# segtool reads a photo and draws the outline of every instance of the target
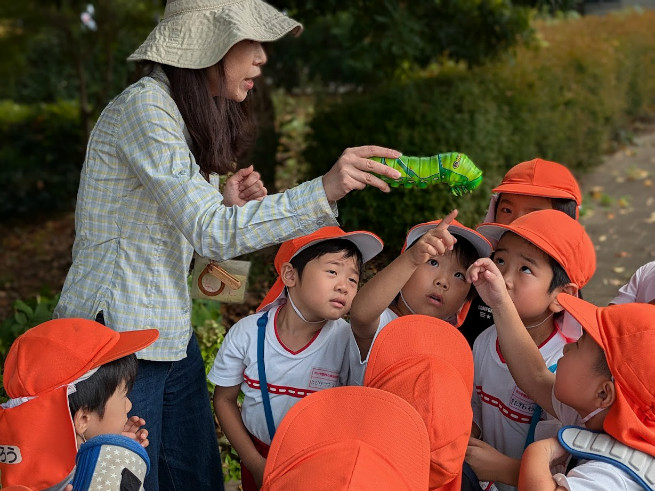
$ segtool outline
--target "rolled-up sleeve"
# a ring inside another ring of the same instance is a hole
[[[217,259],[227,259],[299,236],[327,225],[336,225],[336,208],[328,204],[320,177],[281,193],[269,196],[260,201],[252,201],[240,207],[223,205],[222,195],[201,176],[198,165],[185,140],[180,125],[180,118],[176,108],[171,108],[164,95],[156,92],[135,93],[133,102],[125,105],[125,112],[117,141],[120,153],[148,192],[178,229],[200,255]]]

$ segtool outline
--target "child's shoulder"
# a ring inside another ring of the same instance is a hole
[[[473,346],[473,350],[479,350],[485,347],[496,343],[497,337],[497,332],[495,324],[492,324],[480,333],[475,340]]]

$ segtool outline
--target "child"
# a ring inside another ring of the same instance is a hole
[[[577,343],[568,345],[555,375],[538,370],[532,362],[526,376],[539,374],[531,383],[537,397],[544,397],[544,405],[566,424],[582,424],[591,430],[607,432],[612,438],[602,435],[595,444],[602,450],[617,441],[628,447],[623,455],[614,452],[622,446],[614,444],[613,452],[579,464],[566,475],[560,474],[551,477],[550,467],[552,462],[566,456],[563,448],[554,438],[537,442],[526,449],[522,462],[519,485],[523,489],[568,489],[572,491],[596,489],[615,490],[642,490],[638,477],[633,472],[636,465],[649,473],[643,488],[653,490],[653,471],[655,459],[655,419],[653,415],[655,396],[652,384],[655,368],[651,361],[655,347],[655,307],[645,304],[628,304],[600,308],[570,295],[559,295],[557,301],[583,325],[585,333]],[[585,431],[581,439],[598,436]],[[638,451],[631,456],[630,450]]]
[[[429,490],[460,491],[462,483],[462,467],[471,429],[472,413],[470,403],[473,386],[473,361],[470,349],[466,341],[456,328],[442,320],[422,315],[409,315],[391,321],[381,332],[372,347],[364,381],[365,386],[385,390],[405,399],[419,412],[427,428],[430,442],[430,469]]]
[[[128,420],[127,414],[132,406],[127,395],[136,375],[137,363],[134,353],[152,344],[159,337],[156,329],[117,332],[93,321],[81,319],[57,319],[40,324],[18,337],[11,346],[4,365],[4,386],[11,399],[0,408],[0,426],[3,451],[10,459],[0,460],[0,469],[3,487],[18,484],[40,489],[49,488],[62,489],[72,480],[76,453],[81,444],[96,435],[116,433],[128,434],[144,446],[148,444],[147,431],[139,428],[146,423],[141,418],[133,417]]]
[[[457,209],[443,219],[417,225],[410,230],[400,255],[374,277],[365,284],[355,298],[351,312],[351,323],[355,342],[351,346],[351,358],[357,361],[352,368],[351,383],[361,385],[370,348],[381,329],[392,320],[398,317],[411,314],[420,314],[438,318],[458,326],[465,317],[472,286],[466,282],[465,275],[467,269],[477,258],[490,256],[492,246],[482,235],[462,225],[455,220]]]
[[[360,231],[347,233],[337,227],[323,227],[309,235],[283,243],[275,257],[275,267],[279,276],[254,315],[242,319],[230,329],[218,353],[208,377],[215,384],[214,407],[222,429],[241,458],[243,490],[256,489],[261,486],[266,457],[275,429],[286,413],[299,399],[316,391],[345,384],[348,376],[348,346],[351,335],[350,326],[342,318],[349,310],[357,289],[362,265],[383,249],[382,241],[372,233]],[[241,413],[236,400],[241,390],[244,394]],[[264,363],[259,362],[258,345],[263,349]]]
[[[552,210],[540,210],[520,217],[509,225],[483,224],[476,229],[497,245],[492,259],[480,259],[473,264],[467,273],[467,278],[473,283],[483,299],[493,307],[494,320],[502,319],[503,312],[497,312],[496,303],[490,300],[479,272],[486,268],[494,271],[498,283],[502,280],[505,287],[503,298],[510,299],[521,323],[535,346],[539,347],[542,363],[549,367],[557,362],[568,339],[559,331],[560,323],[554,315],[562,310],[555,300],[560,292],[574,294],[589,281],[595,270],[595,253],[593,245],[585,230],[577,221],[558,211]],[[517,386],[505,362],[507,354],[498,341],[496,326],[490,326],[476,340],[473,347],[475,367],[475,392],[473,398],[474,425],[473,436],[482,440],[486,445],[473,441],[466,459],[481,480],[495,482],[497,489],[511,489],[518,477],[519,461],[526,442],[536,406],[521,386]]]
[[[428,487],[430,452],[428,436],[425,425],[419,414],[408,402],[389,392],[365,387],[338,387],[312,394],[297,403],[286,415],[272,444],[265,468],[263,491],[284,491],[294,489],[318,491],[377,491],[387,489],[398,491],[425,491]],[[362,418],[362,408],[366,408],[366,415]]]
[[[631,302],[648,303],[655,304],[655,260],[639,267],[628,283],[622,286],[619,290],[618,294],[610,303],[610,305],[617,304],[622,304]]]
[[[579,206],[582,202],[581,190],[573,174],[564,166],[558,163],[537,158],[530,161],[522,162],[511,168],[505,175],[499,186],[493,189],[494,194],[491,199],[485,222],[493,222],[507,225],[517,218],[527,213],[544,209],[554,209],[565,213],[572,218],[577,219]],[[468,315],[460,330],[472,346],[475,339],[481,332],[493,324],[491,309],[481,301],[478,295],[474,295]]]
[[[653,469],[652,460],[655,455],[655,420],[653,413],[655,395],[650,382],[655,374],[651,361],[655,346],[655,306],[634,303],[600,308],[570,295],[559,294],[557,303],[583,325],[584,334],[577,342],[567,344],[555,375],[545,367],[537,351],[522,327],[497,270],[489,265],[476,264],[472,267],[474,279],[481,293],[497,313],[497,325],[500,345],[507,355],[507,363],[517,382],[543,408],[566,424],[582,425],[591,430],[604,431],[631,449],[643,452],[638,459],[625,454],[618,468],[609,463],[592,460],[575,467],[565,476],[561,474],[551,476],[550,466],[565,457],[565,452],[556,439],[541,440],[530,445],[523,454],[519,483],[520,489],[567,489],[571,491],[605,489],[637,490],[642,489],[633,476],[624,472],[630,462],[641,462],[643,469]],[[610,447],[612,439],[604,437],[601,449]]]

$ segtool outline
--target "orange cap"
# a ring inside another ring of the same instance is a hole
[[[655,351],[655,305],[636,303],[599,307],[573,296],[566,294],[559,294],[557,300],[582,326],[585,330],[604,351],[616,387],[616,400],[610,408],[603,425],[606,432],[629,447],[637,449],[655,457],[655,386],[653,382],[655,375],[655,365],[651,362]]]
[[[577,221],[560,211],[554,210],[540,210],[523,215],[507,225],[495,223],[484,223],[477,227],[478,231],[490,240],[495,247],[504,233],[510,231],[530,242],[555,260],[564,269],[572,283],[581,288],[590,280],[596,270],[596,259],[594,246],[583,226]]]
[[[158,330],[152,329],[135,331],[117,332],[97,322],[83,319],[56,319],[41,324],[28,330],[14,341],[5,360],[3,385],[12,399],[4,408],[0,408],[0,432],[3,436],[2,444],[13,447],[16,458],[14,463],[0,463],[0,469],[3,486],[17,484],[27,485],[40,489],[50,487],[62,481],[74,467],[77,448],[75,433],[68,403],[68,385],[95,368],[144,348],[153,343],[158,337]]]
[[[350,490],[375,491],[382,489],[425,491],[428,485],[429,465],[429,439],[423,420],[411,405],[399,397],[384,391],[365,387],[352,386],[333,388],[317,392],[301,400],[291,408],[282,421],[273,440],[266,462],[262,491],[280,491],[292,489],[304,489],[332,491]]]
[[[372,346],[363,385],[388,391],[401,397],[415,407],[425,422],[430,440],[430,478],[429,489],[459,490],[461,486],[461,475],[463,462],[469,439],[472,421],[471,400],[474,368],[471,350],[466,340],[458,330],[443,320],[423,315],[408,315],[395,319],[382,329]]]
[[[346,232],[336,226],[328,226],[320,229],[311,234],[286,241],[280,247],[275,257],[274,264],[278,277],[256,311],[267,310],[279,304],[281,299],[285,297],[284,284],[279,276],[282,264],[288,262],[299,253],[306,248],[326,240],[337,239],[345,239],[353,242],[360,252],[364,263],[371,259],[382,251],[384,244],[378,236],[370,232],[362,231]]]
[[[505,175],[499,186],[492,190],[496,193],[506,193],[554,198],[562,198],[574,200],[578,206],[582,203],[582,196],[579,184],[569,169],[558,163],[537,158],[532,160],[520,163],[512,167]]]

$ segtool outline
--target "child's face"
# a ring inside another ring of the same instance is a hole
[[[345,257],[343,252],[325,254],[308,262],[303,270],[302,277],[295,286],[291,288],[293,301],[309,321],[320,319],[336,320],[342,317],[349,312],[354,297],[358,290],[359,274],[356,257]]]
[[[559,292],[557,288],[549,293],[548,290],[553,277],[553,271],[547,255],[531,243],[515,234],[507,232],[502,236],[494,253],[493,260],[502,274],[508,291],[521,319],[526,326],[537,324],[550,315],[549,305],[553,302]]]
[[[460,311],[472,286],[466,282],[465,274],[467,269],[460,261],[458,256],[452,251],[448,251],[445,255],[430,259],[425,263],[418,267],[402,289],[403,297],[415,313],[438,318],[444,320],[450,319]],[[398,307],[404,314],[410,314],[403,302],[399,300]]]
[[[564,348],[563,355],[558,362],[554,390],[556,398],[563,403],[572,407],[578,411],[580,415],[584,417],[595,408],[593,404],[598,386],[608,378],[599,373],[594,368],[602,354],[602,349],[585,331],[577,342],[567,344]]]
[[[85,435],[86,440],[95,436],[103,434],[120,434],[123,430],[128,418],[128,413],[132,406],[131,402],[127,396],[127,389],[124,382],[122,382],[106,403],[104,414],[101,419],[97,412],[90,413],[88,425]]]
[[[552,209],[552,203],[551,198],[536,196],[502,193],[499,198],[495,219],[496,223],[507,225],[511,223],[518,218],[531,212],[548,209]]]

